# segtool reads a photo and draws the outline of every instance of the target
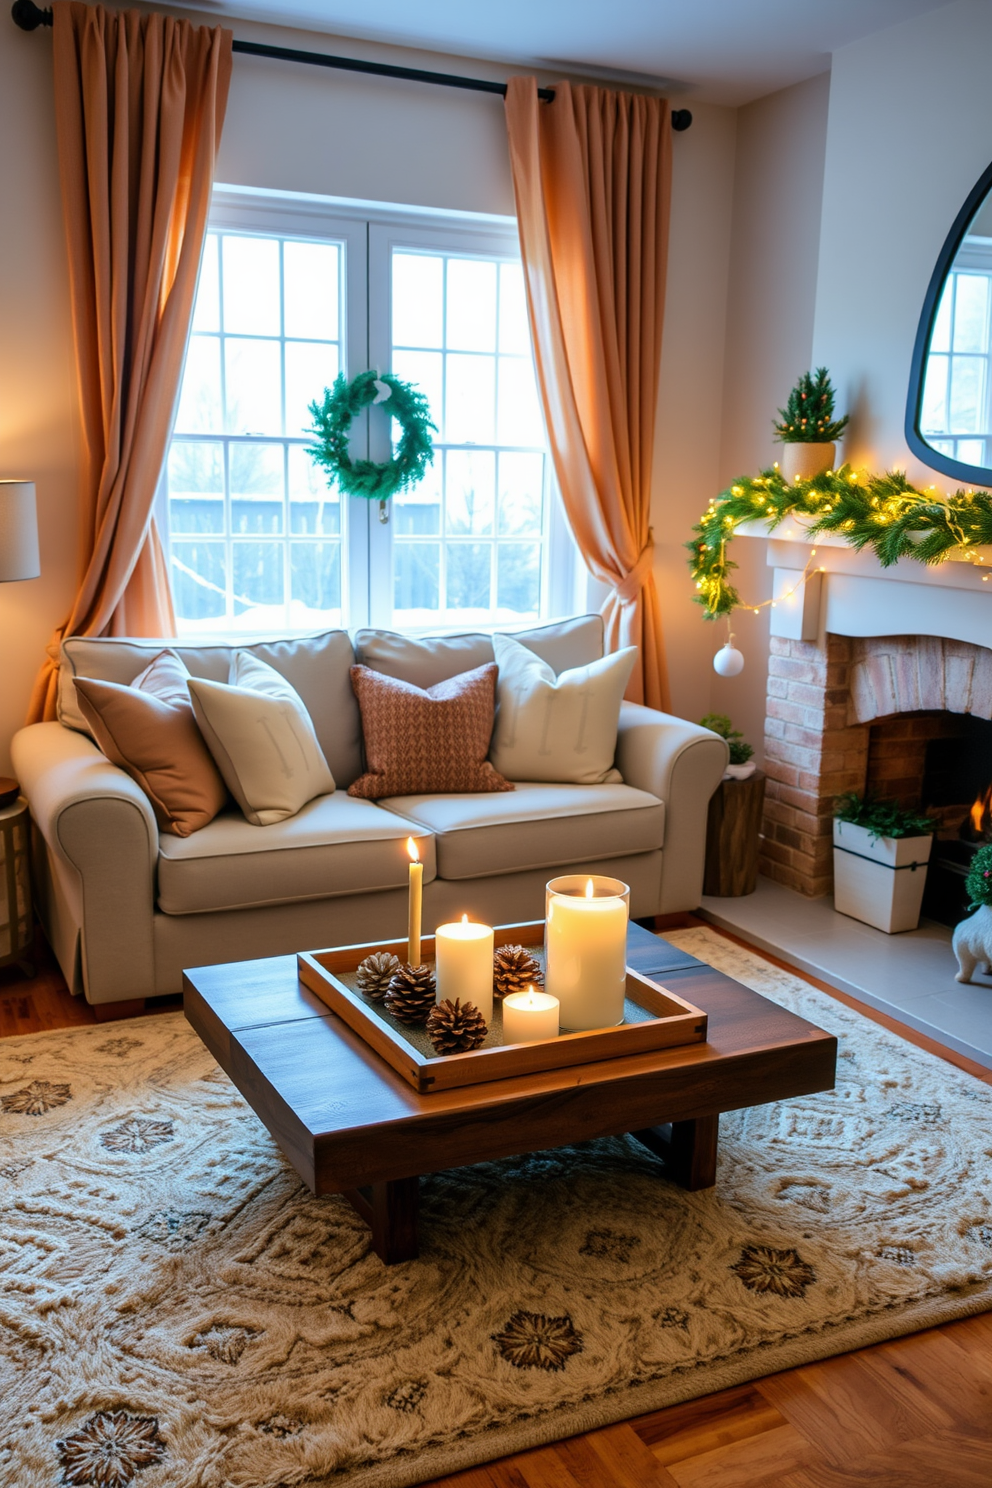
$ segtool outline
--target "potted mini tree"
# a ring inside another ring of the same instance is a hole
[[[775,438],[784,445],[779,469],[786,480],[809,479],[833,467],[835,456],[835,442],[848,424],[848,414],[839,420],[834,418],[835,393],[827,369],[821,366],[813,373],[803,373],[790,394],[785,408],[778,410],[780,422],[774,422]]]
[[[729,747],[729,762],[724,777],[738,780],[747,779],[754,773],[756,766],[753,760],[754,748],[744,740],[742,732],[734,729],[730,717],[712,712],[700,720],[700,726],[710,730],[726,740]]]
[[[833,829],[834,901],[836,910],[891,934],[917,928],[932,843],[937,824],[932,818],[900,808],[897,804],[854,792],[836,798]]]

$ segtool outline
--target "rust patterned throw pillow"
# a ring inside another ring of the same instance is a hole
[[[494,724],[497,665],[490,663],[441,682],[425,690],[357,664],[351,667],[352,684],[360,707],[368,770],[349,787],[348,794],[369,799],[418,794],[499,792],[515,789],[486,759]]]

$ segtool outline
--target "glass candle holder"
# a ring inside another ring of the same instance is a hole
[[[555,878],[546,885],[545,946],[546,955],[545,990],[559,1001],[561,1029],[577,1031],[613,1026],[623,1022],[626,979],[626,947],[630,891],[623,881],[603,876],[578,874]]]

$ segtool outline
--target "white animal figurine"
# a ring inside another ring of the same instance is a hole
[[[992,968],[992,907],[983,904],[968,918],[958,924],[953,933],[952,944],[959,966],[956,978],[959,982],[970,983],[974,972],[979,962],[985,962],[987,968]]]

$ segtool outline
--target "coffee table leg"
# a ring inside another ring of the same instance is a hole
[[[414,1177],[382,1182],[347,1192],[343,1195],[371,1229],[373,1248],[384,1264],[390,1265],[416,1258],[419,1253],[418,1234],[419,1178]]]
[[[631,1134],[665,1162],[667,1176],[684,1188],[693,1191],[713,1186],[716,1180],[719,1114],[709,1116],[636,1131]]]

